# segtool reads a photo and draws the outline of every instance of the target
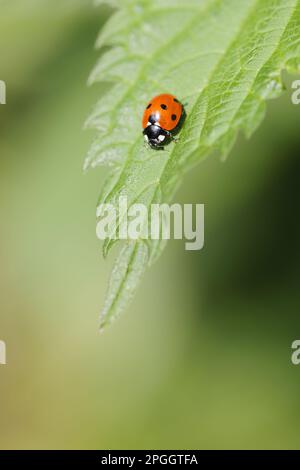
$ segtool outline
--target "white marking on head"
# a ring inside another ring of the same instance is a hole
[[[158,138],[159,141],[162,142],[165,140],[165,136],[163,135],[159,135]]]
[[[148,142],[149,140],[148,136],[145,134],[144,137],[145,141]]]

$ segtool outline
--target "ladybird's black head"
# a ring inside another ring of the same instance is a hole
[[[145,139],[151,147],[156,148],[162,147],[167,144],[170,140],[170,133],[167,131],[163,130],[160,126],[154,125],[151,124],[146,127],[143,132]]]

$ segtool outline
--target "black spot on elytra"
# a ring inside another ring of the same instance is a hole
[[[150,102],[146,108],[147,109],[148,109],[152,106],[152,102],[151,104]]]
[[[171,118],[174,122],[177,118],[177,115],[176,114],[172,114]]]
[[[160,105],[163,110],[166,110],[167,109],[167,105],[166,104],[162,104]]]
[[[179,101],[175,98],[174,97],[174,102],[179,103]]]

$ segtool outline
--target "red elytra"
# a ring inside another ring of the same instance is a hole
[[[154,121],[153,117],[155,116],[155,120],[156,124],[160,126],[163,130],[170,131],[174,130],[178,124],[181,118],[183,112],[183,108],[181,103],[177,99],[174,95],[168,94],[161,94],[154,97],[148,104],[144,112],[142,120],[142,125],[144,130],[148,126],[150,121]]]

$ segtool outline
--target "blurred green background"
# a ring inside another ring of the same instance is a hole
[[[217,155],[209,158],[187,176],[176,198],[178,202],[204,203],[206,208],[206,245],[201,252],[185,252],[184,241],[171,241],[163,256],[146,276],[136,298],[126,313],[102,335],[98,334],[98,312],[102,304],[115,252],[104,262],[95,233],[95,206],[106,171],[100,168],[85,175],[81,172],[83,160],[94,133],[82,131],[83,122],[106,86],[86,87],[86,80],[99,54],[93,48],[98,31],[111,12],[108,8],[95,8],[90,0],[5,0],[0,3],[0,79],[7,82],[7,106],[0,106],[0,228],[0,339],[6,340],[8,365],[0,367],[0,449],[7,449],[78,449],[289,448],[300,448],[300,368],[291,364],[291,342],[300,337],[300,300],[299,197],[300,143],[299,124],[300,108],[291,104],[290,77],[284,76],[288,91],[279,100],[268,103],[267,118],[249,142],[241,137],[226,163],[221,162]]]

